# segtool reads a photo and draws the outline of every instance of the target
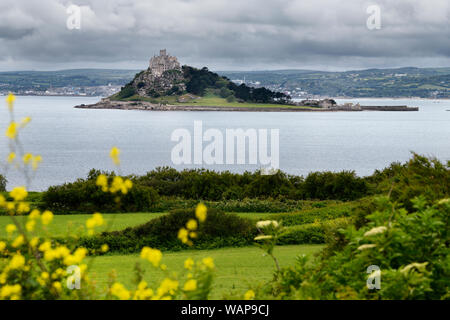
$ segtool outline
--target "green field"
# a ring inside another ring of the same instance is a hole
[[[210,299],[221,299],[224,295],[235,294],[243,294],[252,286],[258,285],[272,278],[274,269],[273,261],[257,247],[247,247],[243,248],[228,248],[213,250],[191,250],[164,254],[162,262],[168,266],[168,270],[180,273],[183,269],[183,261],[189,257],[196,260],[206,257],[213,257],[216,267],[215,279]],[[133,288],[134,267],[137,261],[146,267],[147,272],[144,277],[149,284],[161,281],[164,275],[161,271],[154,271],[147,262],[140,259],[138,255],[112,255],[93,258],[90,272],[91,278],[97,282],[99,288],[104,288],[108,280],[108,275],[113,268],[116,272],[117,280],[129,288]],[[281,266],[289,266],[294,264],[297,256],[303,254],[311,256],[321,249],[324,245],[294,245],[288,246],[276,247],[275,254]]]
[[[119,213],[117,214],[104,214],[105,225],[97,229],[98,232],[120,230],[145,223],[152,219],[153,219],[165,214],[166,213]],[[53,221],[47,228],[47,234],[52,237],[65,236],[71,233],[72,235],[83,231],[87,219],[88,219],[93,215],[87,214],[79,214],[75,215],[55,215]],[[255,220],[270,218],[273,213],[237,213],[239,216],[251,218]],[[7,234],[5,229],[6,225],[10,224],[12,221],[9,216],[0,216],[0,238],[6,238]],[[26,216],[15,217],[20,221],[27,220]],[[39,234],[46,233],[39,231]]]

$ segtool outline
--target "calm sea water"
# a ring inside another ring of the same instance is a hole
[[[171,151],[176,143],[170,140],[171,134],[176,128],[186,128],[192,132],[194,120],[202,120],[204,129],[215,128],[225,133],[225,129],[280,129],[280,169],[288,173],[304,175],[312,171],[333,170],[354,170],[360,175],[369,175],[376,169],[382,169],[394,161],[406,161],[412,151],[436,157],[444,161],[450,160],[450,110],[450,100],[399,100],[377,99],[340,100],[339,102],[360,102],[364,105],[399,105],[420,106],[420,112],[346,112],[324,113],[198,112],[163,112],[73,109],[73,105],[94,103],[100,98],[60,97],[17,97],[16,104],[17,117],[31,116],[33,120],[23,132],[22,142],[28,152],[42,155],[43,162],[31,186],[32,190],[40,190],[85,176],[91,168],[113,170],[108,154],[111,146],[118,146],[122,151],[122,170],[124,174],[134,173],[141,174],[160,166],[171,166],[181,170],[185,166],[174,166],[171,160]],[[209,169],[239,172],[258,169],[255,165],[204,166]],[[18,172],[10,169],[6,174],[9,181],[8,188],[24,184],[24,180]],[[0,128],[6,128],[8,115],[2,96],[0,111]],[[0,158],[5,159],[8,153],[7,139],[3,137],[0,141]]]

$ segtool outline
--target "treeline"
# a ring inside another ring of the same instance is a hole
[[[185,79],[187,80],[186,87],[187,92],[204,97],[208,89],[214,89],[219,90],[219,95],[227,100],[236,99],[243,102],[268,103],[287,103],[290,101],[291,97],[280,92],[274,92],[265,88],[255,88],[249,87],[245,84],[237,85],[225,77],[221,77],[216,73],[210,71],[205,67],[201,69],[197,69],[189,66],[183,66],[183,71]]]
[[[393,163],[387,168],[368,177],[358,177],[353,171],[331,172],[312,172],[305,177],[286,174],[280,171],[272,175],[264,175],[260,171],[243,173],[219,172],[202,169],[188,169],[180,171],[168,167],[158,168],[142,176],[129,176],[135,185],[118,206],[113,206],[114,202],[111,195],[104,195],[95,183],[100,171],[92,169],[87,178],[63,185],[50,187],[42,196],[43,207],[60,212],[89,212],[93,210],[108,212],[121,212],[152,211],[156,206],[160,206],[160,199],[179,199],[199,201],[209,201],[238,202],[247,199],[255,199],[278,203],[303,200],[329,200],[350,201],[377,194],[389,195],[408,209],[413,207],[411,199],[419,195],[430,200],[438,200],[450,196],[450,160],[447,164],[415,154],[412,159],[403,164]],[[105,173],[112,179],[115,173]],[[276,208],[271,208],[270,212],[277,212]]]
[[[134,177],[134,181],[139,185],[154,188],[160,196],[175,197],[181,197],[185,199],[220,200],[241,200],[246,198],[275,199],[284,199],[303,200],[307,199],[330,200],[353,200],[365,196],[369,188],[363,178],[357,177],[354,172],[344,171],[338,173],[330,172],[318,172],[309,174],[306,178],[300,176],[290,175],[280,171],[271,175],[264,175],[260,171],[238,174],[227,171],[219,172],[203,169],[188,169],[180,171],[167,167],[162,167],[149,172],[145,176]]]

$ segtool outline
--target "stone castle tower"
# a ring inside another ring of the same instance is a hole
[[[172,70],[180,70],[181,72],[181,66],[176,57],[168,55],[166,49],[162,49],[164,50],[160,50],[160,54],[159,56],[155,56],[151,58],[149,68],[153,76],[158,77],[160,77],[165,71]]]

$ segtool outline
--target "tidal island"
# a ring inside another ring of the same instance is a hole
[[[344,111],[418,111],[418,108],[403,106],[364,106],[348,103],[339,106],[334,99],[292,101],[290,96],[280,92],[275,92],[263,87],[258,88],[250,87],[245,84],[238,85],[229,79],[211,71],[206,67],[200,69],[185,65],[181,66],[177,58],[168,54],[165,49],[150,59],[149,67],[136,75],[132,81],[121,88],[120,92],[103,99],[97,103],[89,105],[82,104],[74,107],[89,109],[112,109],[162,111],[235,111],[288,112],[321,112]]]

